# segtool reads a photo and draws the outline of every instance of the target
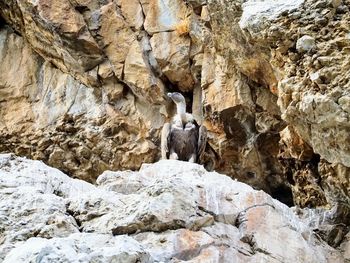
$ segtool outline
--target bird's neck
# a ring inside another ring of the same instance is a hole
[[[186,104],[182,102],[178,103],[177,104],[177,114],[180,116],[182,123],[186,123],[187,122],[186,111]]]

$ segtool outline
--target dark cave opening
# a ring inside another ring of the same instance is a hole
[[[287,172],[286,170],[286,177],[289,184],[294,185],[295,185],[295,180],[294,180],[292,171],[288,170]]]
[[[290,187],[286,185],[280,185],[280,186],[271,190],[271,196],[281,202],[285,204],[289,207],[290,207],[294,206],[293,195],[292,191]]]
[[[89,11],[89,8],[87,6],[79,5],[75,7],[75,10],[81,14],[85,13],[85,12]]]
[[[0,14],[0,28],[3,28],[6,24],[6,22]]]
[[[320,155],[313,153],[308,160],[300,160],[292,158],[291,157],[287,158],[279,157],[279,161],[283,168],[283,172],[285,177],[285,186],[278,186],[275,190],[271,191],[271,196],[275,198],[288,205],[289,204],[282,200],[286,200],[286,196],[289,195],[289,191],[287,188],[291,189],[293,186],[297,187],[297,195],[301,195],[305,200],[302,201],[305,203],[293,203],[296,205],[303,207],[314,207],[317,205],[324,204],[325,200],[323,195],[318,192],[322,189],[321,178],[318,170],[318,166],[320,161]],[[306,196],[305,189],[309,189]],[[291,197],[293,197],[293,193],[291,191]],[[286,192],[282,193],[282,190]],[[319,190],[314,190],[318,188]],[[283,198],[281,200],[278,198]],[[310,190],[315,189],[312,191]]]
[[[192,113],[193,99],[193,91],[188,91],[190,92],[182,92],[183,96],[184,95],[186,102],[186,112],[191,113]]]

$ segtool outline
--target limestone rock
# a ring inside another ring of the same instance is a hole
[[[228,62],[224,57],[213,54],[206,54],[205,52],[204,57],[205,60],[203,64],[207,71],[211,68],[214,72],[203,74],[205,77],[202,84],[205,88],[203,91],[204,103],[203,107],[212,105],[211,110],[214,112],[222,112],[227,109],[240,105],[244,105],[247,107],[253,107],[254,104],[252,100],[251,90],[241,77],[237,72],[230,72]],[[228,98],[225,97],[229,94]]]
[[[0,181],[1,185],[0,200],[0,207],[1,229],[2,235],[0,249],[0,260],[14,247],[15,243],[19,244],[33,236],[45,238],[62,237],[72,233],[79,232],[79,228],[74,218],[67,213],[65,199],[72,195],[79,195],[83,192],[90,191],[95,187],[85,182],[71,179],[56,169],[48,167],[42,163],[22,159],[18,159],[13,155],[1,155],[0,164]]]
[[[315,232],[324,240],[329,244],[334,247],[338,247],[342,242],[346,244],[346,236],[348,232],[350,207],[343,203],[339,203],[331,209],[318,208],[316,209],[296,209],[296,213],[298,213],[299,217]]]
[[[288,169],[298,181],[290,180],[298,189],[294,194],[309,184],[315,195],[314,201],[321,200],[320,205],[327,198],[328,202],[336,203],[345,201],[348,205],[347,194],[343,194],[334,185],[347,185],[348,180],[344,180],[343,173],[349,175],[348,169],[349,145],[349,116],[346,104],[350,81],[349,77],[348,56],[349,43],[347,39],[349,14],[342,8],[349,5],[348,1],[339,2],[325,1],[294,1],[291,5],[297,4],[292,8],[279,8],[290,4],[285,1],[275,1],[276,6],[272,15],[265,19],[262,15],[254,16],[249,20],[244,14],[249,14],[254,6],[258,8],[264,1],[252,2],[243,5],[243,12],[241,23],[242,28],[247,31],[246,37],[251,41],[269,48],[262,48],[274,69],[279,80],[278,89],[278,104],[282,112],[281,116],[297,134],[293,143],[288,143],[292,150],[306,151],[305,144],[312,148],[314,155],[309,151],[308,157],[302,154],[295,158],[296,153],[289,152],[295,157],[291,158],[287,157],[283,162],[289,162],[290,169]],[[318,167],[312,164],[305,165],[305,157],[315,159]],[[331,191],[325,191],[321,189],[329,184],[331,181],[333,186]],[[322,177],[318,183],[310,183],[316,179],[319,173]],[[287,134],[283,133],[281,142],[285,142]],[[302,142],[304,150],[294,144]],[[336,164],[339,169],[329,168]],[[298,186],[298,182],[302,183],[304,187]],[[327,164],[322,159],[334,164]],[[296,170],[304,170],[309,172],[301,172]],[[304,201],[311,198],[302,198]],[[301,141],[296,137],[300,137]]]
[[[239,25],[241,13],[241,3],[229,1],[208,1],[210,28],[208,42],[204,41],[204,54],[194,62],[201,66],[200,75],[202,94],[194,99],[194,101],[202,100],[204,108],[202,112],[203,122],[209,131],[209,145],[214,152],[215,160],[215,169],[237,178],[284,200],[290,199],[291,192],[282,190],[289,187],[281,166],[278,160],[278,142],[280,138],[278,133],[284,128],[285,124],[280,117],[280,109],[276,107],[277,79],[274,71],[261,49],[253,45],[254,41],[248,42]],[[283,193],[283,197],[276,193]],[[201,112],[197,110],[192,112]]]
[[[300,53],[309,51],[315,48],[316,47],[315,40],[313,37],[306,35],[298,39],[296,43],[296,48]]]
[[[153,35],[150,41],[151,46],[153,54],[165,76],[173,83],[178,86],[180,90],[184,91],[188,91],[193,89],[194,85],[194,81],[190,69],[190,65],[189,61],[190,57],[190,52],[191,40],[187,37],[180,36],[174,32],[161,32]]]
[[[268,57],[263,54],[260,49],[252,45],[244,35],[239,25],[242,12],[242,7],[240,2],[210,0],[209,2],[211,27],[213,28],[212,37],[215,42],[215,46],[221,52],[217,52],[226,57],[231,65],[235,65],[242,73],[254,81],[267,87],[275,94],[277,90],[277,82],[276,75],[272,67],[268,61]],[[254,3],[260,4],[259,2],[251,2]]]
[[[350,178],[349,176],[350,172],[350,168],[344,166],[340,164],[330,164],[324,161],[322,161],[319,166],[319,173],[322,177],[322,187],[329,202],[334,204],[341,203],[349,204],[350,201],[348,195],[348,190],[350,186]]]
[[[348,166],[350,165],[350,156],[347,142],[348,140],[348,129],[347,125],[349,116],[332,98],[327,95],[319,94],[309,94],[305,91],[304,95],[299,102],[296,108],[292,106],[287,108],[285,113],[285,117],[291,120],[293,118],[301,118],[301,116],[308,116],[303,118],[305,122],[300,122],[301,128],[298,127],[302,135],[312,146],[315,152],[320,153],[327,161],[334,162],[336,160]],[[336,145],[336,147],[329,147],[329,145]],[[310,129],[309,133],[306,129]]]
[[[240,178],[272,194],[266,178],[282,175],[277,159],[278,136],[277,132],[283,125],[276,111],[266,112],[269,107],[264,107],[262,114],[255,111],[255,93],[264,94],[247,84],[247,79],[240,71],[270,88],[275,85],[275,78],[272,73],[260,69],[270,66],[260,62],[262,57],[254,53],[251,44],[244,47],[238,43],[231,45],[232,36],[241,35],[236,16],[228,16],[231,20],[219,25],[226,7],[214,3],[206,6],[204,1],[192,1],[193,8],[182,1],[163,2],[159,1],[80,1],[76,0],[63,3],[89,33],[103,54],[102,60],[92,69],[87,72],[78,71],[75,65],[52,59],[52,54],[40,53],[40,57],[31,53],[27,41],[32,44],[28,36],[22,33],[23,39],[9,30],[3,37],[4,44],[11,37],[22,46],[9,51],[14,45],[4,45],[5,64],[13,65],[10,72],[4,68],[1,83],[11,83],[10,87],[5,89],[3,100],[3,121],[4,139],[0,151],[13,152],[42,160],[74,176],[92,181],[107,168],[120,169],[136,169],[145,161],[156,161],[159,156],[159,130],[171,113],[164,95],[167,90],[179,89],[188,92],[189,104],[193,101],[193,111],[199,123],[205,123],[211,133],[206,166]],[[19,32],[25,32],[27,24],[19,24],[23,10],[18,8],[17,1],[12,1],[10,6],[2,2],[2,16]],[[68,42],[53,43],[51,47],[61,51],[67,44],[67,52],[74,52],[69,49],[79,35],[72,35]],[[265,144],[275,145],[272,153],[264,152],[256,143],[259,136],[268,140]],[[47,13],[56,15],[48,17],[47,24],[53,24],[64,9],[52,7]],[[22,69],[23,82],[16,93],[12,93],[17,81],[14,73],[18,68]],[[243,54],[236,59],[232,52],[227,57],[227,45]],[[274,163],[274,171],[261,171],[265,163]],[[266,94],[258,97],[259,103],[267,98],[276,105],[275,99]],[[99,88],[92,89],[87,77],[98,81]],[[26,51],[25,61],[11,58],[22,57]],[[54,68],[46,61],[52,61],[60,70]],[[28,30],[42,30],[31,26]],[[223,36],[220,31],[231,33]],[[248,145],[249,138],[255,142]],[[71,74],[62,74],[60,69]],[[208,12],[204,18],[199,15]],[[37,5],[46,5],[43,1]],[[67,28],[66,21],[61,21]],[[249,118],[249,125],[244,124]],[[232,33],[231,24],[235,27]],[[41,72],[39,77],[35,72]]]
[[[349,232],[341,245],[341,251],[343,251],[344,255],[344,259],[349,261],[350,259],[350,235]]]
[[[129,85],[133,92],[135,94],[141,98],[143,98],[152,103],[157,103],[159,104],[164,101],[164,90],[165,88],[163,83],[154,73],[151,68],[151,66],[147,60],[145,60],[144,53],[152,49],[151,48],[149,41],[145,35],[141,42],[134,41],[131,46],[128,54],[126,58],[124,72],[124,81]]]
[[[131,23],[131,24],[135,29],[139,29],[143,26],[144,20],[144,13],[142,5],[140,1],[134,0],[131,1],[127,0],[121,0],[117,3],[121,6],[121,10],[126,19],[127,22]]]
[[[98,185],[94,186],[82,181],[70,178],[57,170],[46,166],[41,162],[1,154],[0,159],[0,193],[1,197],[0,214],[5,227],[1,247],[3,262],[27,262],[31,260],[46,260],[52,262],[79,260],[83,262],[136,262],[233,262],[316,262],[343,262],[341,254],[316,237],[308,224],[301,219],[289,208],[262,191],[256,191],[249,186],[215,172],[207,172],[202,166],[185,162],[166,160],[153,164],[144,165],[139,172],[105,172],[98,180]]]
[[[176,26],[182,22],[186,17],[187,13],[187,9],[184,2],[180,0],[164,0],[166,1],[158,0],[149,1],[148,11],[146,15],[145,24],[144,22],[145,29],[149,34],[153,34],[158,32],[162,32],[171,30],[175,30]]]
[[[76,233],[62,238],[55,237],[51,239],[35,238],[37,237],[31,238],[22,245],[15,248],[8,254],[3,262],[27,262],[31,261],[54,262],[76,262],[77,259],[81,262],[124,262],[128,263],[135,262],[140,262],[144,263],[153,262],[148,253],[143,249],[141,245],[131,237],[125,236],[112,237],[109,235],[82,233]]]
[[[300,160],[310,160],[314,154],[311,147],[304,141],[293,127],[292,127],[287,126],[289,127],[287,127],[281,131],[281,142],[285,144],[286,152],[283,153],[289,155],[284,157],[291,157]]]
[[[347,158],[349,154],[346,135],[348,128],[348,115],[345,107],[341,108],[337,100],[344,96],[349,88],[348,68],[342,61],[349,58],[345,51],[349,44],[345,39],[348,30],[341,26],[348,22],[349,18],[348,14],[338,13],[332,4],[310,1],[302,5],[298,4],[291,9],[285,10],[276,9],[275,15],[266,24],[264,19],[257,17],[255,22],[249,23],[244,27],[253,30],[255,24],[259,25],[259,31],[255,31],[255,38],[263,41],[268,45],[273,46],[276,52],[272,52],[271,63],[282,72],[278,87],[279,95],[279,102],[282,112],[282,118],[295,127],[303,139],[313,148],[314,152],[318,153],[328,161],[333,163],[336,159],[344,165],[349,166]],[[294,44],[299,52],[311,51],[310,55],[299,55],[291,49]],[[332,47],[332,43],[342,43],[340,49]],[[308,26],[309,21],[317,19],[318,23]],[[328,28],[339,27],[337,32],[328,31]],[[310,72],[310,81],[302,72]],[[282,35],[289,41],[280,40]],[[301,65],[296,69],[295,64]]]
[[[178,0],[174,1],[144,0],[107,0],[103,1],[91,0],[42,0],[38,1],[0,0],[0,132],[0,152],[13,152],[19,155],[42,160],[72,176],[93,182],[104,170],[136,170],[145,162],[154,162],[159,159],[160,129],[175,111],[165,95],[169,91],[185,91],[189,111],[193,113],[198,123],[204,124],[209,131],[205,167],[219,171],[263,190],[289,205],[314,206],[334,205],[349,199],[349,82],[349,1],[326,1],[312,0],[284,1]],[[312,38],[311,45],[305,46],[305,36]],[[132,189],[138,189],[139,183],[136,179]],[[210,248],[206,253],[215,254],[217,250]],[[110,186],[123,191],[120,186]]]
[[[110,62],[114,73],[119,79],[122,79],[123,69],[125,61],[131,45],[136,39],[136,37],[132,30],[129,27],[127,23],[130,22],[125,20],[118,10],[117,6],[115,2],[113,2],[101,7],[99,17],[100,15],[100,26],[97,32],[101,37],[101,41],[104,46],[104,51]],[[131,7],[125,7],[129,9]]]
[[[111,76],[108,84],[98,91],[84,85],[77,81],[71,76],[60,71],[49,63],[44,61],[32,51],[24,39],[13,33],[8,27],[0,28],[0,55],[1,59],[0,72],[1,86],[0,113],[0,150],[40,159],[75,176],[90,181],[94,181],[98,175],[109,167],[126,167],[136,169],[148,158],[154,158],[157,154],[155,144],[145,137],[150,136],[146,127],[160,128],[163,120],[158,107],[148,107],[144,109],[144,105],[135,101],[135,96],[129,91],[125,90],[122,82],[116,82],[108,66],[102,67],[99,73],[107,79]],[[149,117],[141,117],[140,112]],[[15,56],[21,59],[13,61]],[[136,159],[132,157],[134,151]]]
[[[12,0],[10,1],[1,1],[1,14],[10,22],[14,24],[16,29],[24,35],[36,52],[58,67],[65,72],[69,72],[76,77],[88,85],[97,85],[97,79],[86,73],[87,71],[91,70],[101,62],[103,58],[102,52],[94,38],[91,35],[82,15],[73,8],[69,1],[20,1]]]
[[[284,0],[271,1],[267,0],[260,0],[256,1],[252,0],[248,0],[242,4],[242,8],[243,12],[239,24],[241,28],[247,30],[252,34],[256,33],[264,27],[268,26],[270,21],[270,23],[281,15],[281,14],[297,8],[301,6],[304,2],[304,0],[298,0],[293,2]]]

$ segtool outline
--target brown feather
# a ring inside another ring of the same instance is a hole
[[[198,137],[198,130],[195,126],[191,129],[186,129],[176,128],[172,127],[171,132],[170,145],[171,149],[169,150],[173,150],[178,156],[179,161],[180,160],[187,161],[191,158],[193,154],[197,155]]]
[[[201,161],[203,158],[203,154],[204,154],[207,142],[207,130],[205,126],[203,125],[202,124],[199,128],[198,145],[198,163],[201,163]]]

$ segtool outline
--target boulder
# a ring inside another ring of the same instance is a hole
[[[315,40],[313,37],[306,35],[298,39],[296,43],[296,49],[301,53],[309,51],[315,48],[316,47]]]
[[[165,160],[152,164],[144,164],[139,172],[105,172],[99,178],[96,186],[79,180],[70,178],[56,169],[48,167],[39,161],[33,161],[10,154],[0,154],[0,215],[2,223],[1,260],[5,262],[26,262],[30,261],[71,262],[78,260],[82,262],[209,262],[254,262],[343,262],[342,254],[318,238],[309,224],[299,217],[294,211],[262,191],[257,191],[247,185],[215,172],[208,172],[200,165],[181,161]]]

